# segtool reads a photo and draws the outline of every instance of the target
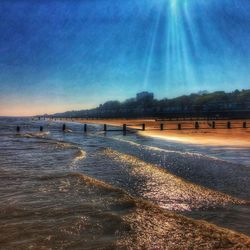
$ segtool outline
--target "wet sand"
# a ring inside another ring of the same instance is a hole
[[[171,140],[184,143],[217,146],[244,147],[250,147],[250,120],[231,120],[231,129],[227,129],[227,120],[220,120],[216,121],[216,128],[214,129],[211,128],[211,121],[199,121],[199,129],[194,128],[195,121],[156,121],[152,119],[103,119],[93,120],[77,119],[73,119],[73,121],[83,123],[106,124],[114,126],[122,126],[123,124],[127,124],[127,127],[133,129],[138,129],[139,133],[144,136],[156,137],[162,139]],[[160,124],[164,124],[164,129],[162,132],[160,129]],[[180,122],[182,129],[177,131],[177,127]],[[243,128],[243,122],[247,122],[247,128]],[[145,131],[142,131],[142,124],[145,124]]]

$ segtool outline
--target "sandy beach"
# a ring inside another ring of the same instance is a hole
[[[231,125],[231,129],[227,129],[228,120],[217,120],[215,129],[211,129],[211,121],[199,121],[199,129],[194,128],[196,121],[158,121],[151,119],[81,119],[72,119],[73,122],[77,122],[89,124],[105,124],[115,126],[122,126],[123,124],[127,124],[127,127],[133,129],[138,129],[138,133],[144,136],[148,136],[185,143],[191,144],[204,145],[219,146],[238,147],[250,147],[250,120],[234,120],[230,121]],[[243,122],[247,122],[247,128],[243,128]],[[145,124],[145,131],[142,131],[142,124]],[[181,130],[177,130],[178,124],[181,124]],[[160,130],[161,123],[163,124],[164,130]]]

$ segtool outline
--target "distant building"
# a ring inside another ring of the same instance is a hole
[[[198,96],[199,95],[209,94],[209,91],[206,90],[202,90],[198,92]]]
[[[136,99],[138,101],[146,101],[144,100],[148,101],[152,101],[154,98],[154,94],[152,93],[150,93],[146,91],[138,93],[137,92]]]

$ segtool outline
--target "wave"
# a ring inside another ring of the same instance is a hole
[[[87,154],[87,153],[76,144],[62,141],[52,140],[51,139],[51,143],[56,145],[57,148],[66,149],[71,149],[76,150],[76,152],[73,158],[71,165],[70,165],[71,167],[77,165],[75,164],[82,160],[86,158]]]
[[[76,162],[81,160],[85,158],[86,158],[86,152],[81,149],[79,149],[79,151],[75,157],[74,160]]]
[[[178,154],[184,156],[190,156],[198,158],[207,158],[216,160],[220,161],[224,161],[216,157],[210,156],[205,155],[200,153],[187,152],[183,152],[174,150],[163,149],[158,147],[145,145],[140,144],[132,141],[116,138],[112,138],[112,139],[127,143],[134,146],[143,148],[144,149],[155,151],[167,153],[173,153]]]
[[[29,138],[44,138],[44,137],[49,135],[51,133],[48,131],[44,132],[37,132],[31,133],[17,134],[17,136],[19,136]]]
[[[159,208],[148,204],[138,203],[136,209],[136,211],[125,216],[125,220],[133,229],[134,233],[130,234],[130,237],[125,237],[125,239],[120,241],[121,246],[127,243],[127,245],[133,249],[238,249],[249,249],[250,245],[250,239],[248,236],[223,228],[214,225],[203,221],[196,221],[192,219],[162,210]]]
[[[67,142],[59,140],[53,138],[47,137],[46,136],[50,135],[50,132],[48,131],[46,132],[39,132],[31,133],[17,134],[18,137],[33,138],[41,139],[43,140],[38,142],[41,143],[48,143],[56,145],[57,147],[64,148],[75,148],[79,145],[71,142]]]
[[[63,132],[69,133],[73,133],[74,132],[70,129],[67,129]]]
[[[64,149],[69,149],[69,148],[73,149],[71,148],[77,148],[78,150],[78,146],[72,143],[62,141],[52,140],[51,139],[51,143],[53,143],[57,146],[56,147]]]
[[[113,186],[105,182],[89,176],[85,175],[81,173],[77,173],[71,173],[67,175],[70,177],[75,177],[83,181],[85,184],[94,186],[105,189],[109,191],[113,191],[125,194],[129,196],[130,198],[130,195],[124,190]]]
[[[241,200],[228,195],[190,182],[180,177],[174,175],[160,167],[143,161],[136,157],[110,149],[104,150],[104,154],[120,164],[123,164],[131,176],[133,176],[140,180],[140,185],[137,191],[141,197],[148,199],[166,209],[176,211],[189,211],[199,209],[221,207],[227,206],[231,204],[249,204],[248,201]]]
[[[72,167],[76,167],[74,166],[80,161],[86,158],[86,154],[87,155],[85,151],[80,148],[77,148],[78,151],[73,160],[70,166]]]
[[[74,179],[82,181],[79,185],[86,185],[90,187],[89,192],[84,193],[84,200],[79,199],[83,204],[75,207],[89,207],[87,211],[91,210],[95,212],[92,217],[99,220],[99,228],[106,227],[109,225],[118,225],[116,241],[114,243],[117,248],[128,249],[172,249],[201,248],[206,249],[225,248],[236,249],[234,248],[247,249],[250,247],[250,238],[246,235],[213,225],[204,221],[198,221],[163,209],[157,205],[145,200],[136,198],[128,194],[123,189],[117,188],[107,183],[80,173],[71,173],[63,177],[61,192],[64,193],[69,190],[70,184],[69,178],[75,183]],[[82,189],[76,190],[72,190],[72,192],[78,192],[82,193]],[[78,213],[85,210],[80,209]]]
[[[44,140],[37,142],[40,143],[48,143],[52,145],[55,145],[56,148],[63,149],[72,149],[77,151],[72,161],[71,167],[75,165],[78,162],[86,158],[86,152],[79,147],[79,145],[74,143],[62,141],[46,137],[44,136],[47,136],[51,133],[49,132],[38,132],[34,133],[28,133],[20,135],[21,136],[27,138],[35,138],[42,139]]]

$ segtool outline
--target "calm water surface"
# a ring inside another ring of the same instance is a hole
[[[199,248],[232,247],[238,242],[243,249],[249,248],[245,242],[250,234],[250,148],[209,147],[188,146],[183,144],[142,137],[134,133],[128,133],[126,137],[119,132],[103,133],[100,125],[89,125],[87,133],[83,134],[83,124],[67,123],[67,132],[61,132],[62,123],[47,121],[33,121],[29,119],[13,118],[0,118],[0,249],[157,249],[194,247]],[[228,230],[218,228],[217,226],[230,229],[240,233],[237,237]],[[17,125],[21,126],[20,134],[15,131]],[[38,132],[41,125],[45,128],[43,132]]]

